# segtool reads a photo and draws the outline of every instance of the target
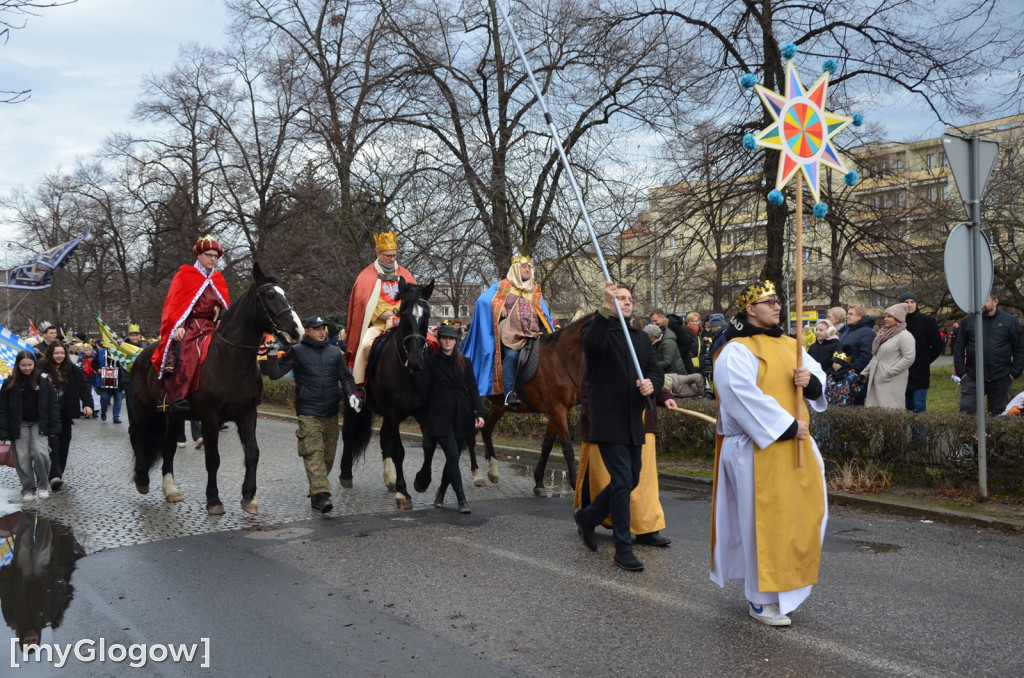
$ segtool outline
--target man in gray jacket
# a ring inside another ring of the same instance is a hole
[[[327,513],[333,509],[329,476],[335,458],[339,434],[338,419],[339,404],[344,393],[353,409],[358,412],[362,406],[362,400],[357,394],[355,382],[338,347],[328,342],[327,323],[321,316],[313,316],[304,321],[305,335],[299,343],[289,348],[282,358],[278,358],[276,350],[268,350],[264,373],[270,378],[276,380],[292,371],[295,383],[295,405],[298,422],[298,454],[303,460],[307,476],[312,509],[321,513]]]

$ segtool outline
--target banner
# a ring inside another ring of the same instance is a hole
[[[52,276],[56,269],[65,265],[67,259],[75,249],[91,233],[91,225],[83,235],[75,239],[47,250],[25,264],[12,269],[8,273],[7,285],[9,289],[42,290],[50,287]]]
[[[32,352],[35,355],[33,347],[25,341],[5,327],[0,327],[0,378],[6,379],[12,372],[15,367],[15,360],[18,352],[25,350]]]
[[[125,370],[130,372],[132,366],[136,357],[143,349],[127,342],[122,342],[105,322],[101,320],[97,313],[93,313],[94,317],[98,325],[100,337],[100,342]]]

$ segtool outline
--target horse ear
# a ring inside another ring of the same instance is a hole
[[[261,283],[266,277],[263,271],[258,262],[259,261],[253,260],[253,278],[257,283]]]
[[[425,300],[429,300],[434,288],[435,283],[435,279],[431,279],[429,284],[422,288],[422,298]]]
[[[403,298],[405,292],[408,287],[408,284],[403,276],[398,276],[398,295],[397,297],[399,300]]]

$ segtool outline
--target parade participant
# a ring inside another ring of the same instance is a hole
[[[460,353],[457,347],[459,333],[454,326],[446,323],[438,327],[439,350],[428,358],[428,367],[430,375],[430,389],[423,421],[423,443],[425,455],[431,456],[439,443],[445,456],[445,462],[440,483],[434,502],[435,508],[443,508],[445,495],[449,486],[453,488],[457,499],[459,513],[471,513],[465,494],[459,465],[460,449],[458,441],[467,438],[484,425],[484,411],[473,375],[473,366],[471,361]]]
[[[134,416],[134,403],[131,388],[131,379],[127,372],[121,382],[121,388],[124,394],[124,400],[127,410],[129,425],[131,424]],[[141,348],[146,345],[142,337],[140,325],[132,323],[128,326],[126,343]]]
[[[0,439],[10,440],[17,470],[22,489],[22,502],[30,502],[36,498],[45,499],[50,495],[49,474],[50,458],[47,438],[60,434],[61,429],[58,397],[51,380],[40,372],[33,351],[24,350],[17,354],[14,362],[16,367],[0,388]]]
[[[659,533],[666,526],[664,512],[660,500],[656,454],[657,408],[646,410],[644,414],[645,438],[641,453],[641,464],[638,484],[630,494],[630,532],[634,535],[636,544],[660,547],[667,547],[672,541]],[[579,415],[582,440],[574,499],[574,507],[581,508],[589,504],[592,498],[608,485],[610,477],[602,461],[597,445],[590,441],[590,425],[589,391],[585,366],[581,367],[579,381],[580,406]],[[656,400],[657,404],[669,408],[676,408],[676,403],[667,385],[660,391]],[[610,517],[602,523],[610,528],[612,524]]]
[[[788,626],[792,622],[787,615],[805,600],[817,578],[827,515],[822,458],[810,436],[807,413],[797,419],[795,386],[803,387],[805,398],[817,412],[826,409],[825,376],[818,363],[803,350],[803,368],[796,365],[797,340],[786,336],[779,324],[780,304],[773,283],[760,281],[747,286],[736,301],[738,310],[727,332],[727,341],[715,362],[715,381],[719,407],[711,537],[711,580],[723,588],[727,579],[744,581],[749,616],[770,626]],[[797,439],[802,440],[807,458],[802,466],[797,466]]]
[[[371,347],[375,339],[388,329],[398,325],[401,302],[398,298],[399,278],[404,278],[407,284],[418,284],[409,270],[397,264],[397,235],[393,232],[374,234],[377,259],[363,270],[356,279],[350,296],[346,327],[352,331],[352,336],[348,337],[345,358],[352,371],[356,384],[361,387],[365,385],[367,364]]]
[[[57,342],[59,338],[57,326],[45,321],[40,324],[39,330],[41,334],[41,339],[34,347],[37,358],[41,359],[45,354],[49,346]]]
[[[633,304],[631,291],[608,280],[604,287],[602,304],[597,315],[582,328],[581,335],[589,398],[590,440],[597,444],[603,462],[610,475],[610,483],[595,496],[590,504],[573,513],[580,537],[589,550],[598,550],[594,528],[611,515],[616,553],[614,559],[617,566],[628,571],[642,571],[645,565],[634,556],[631,535],[630,495],[639,482],[641,471],[641,453],[645,438],[643,417],[651,395],[662,392],[663,374],[647,335],[641,330],[629,325]],[[626,342],[627,338],[632,345],[644,377],[642,381],[637,378]],[[628,337],[622,333],[622,325],[616,313],[616,300],[627,323]]]
[[[48,473],[51,490],[57,491],[63,486],[72,434],[72,420],[84,416],[89,419],[92,414],[92,393],[81,368],[70,361],[66,345],[59,343],[51,344],[40,363],[40,371],[51,379],[58,396],[60,423],[60,434],[49,438],[50,467]]]
[[[491,286],[476,302],[473,320],[463,349],[475,366],[475,374],[480,394],[487,395],[502,393],[506,409],[518,408],[521,403],[514,390],[519,355],[528,340],[552,331],[552,321],[528,256],[521,255],[514,257],[505,278]]]
[[[295,406],[298,423],[298,455],[303,459],[308,483],[308,495],[312,509],[325,514],[333,509],[329,476],[335,459],[339,434],[338,421],[338,408],[343,397],[348,398],[349,403],[356,412],[361,411],[362,401],[356,393],[356,385],[339,349],[329,342],[327,323],[320,315],[308,317],[304,322],[305,334],[300,342],[292,346],[278,359],[276,350],[267,350],[267,360],[263,362],[264,372],[269,378],[276,380],[292,372],[295,384]]]
[[[206,355],[210,339],[220,317],[230,304],[228,289],[224,276],[216,269],[219,259],[225,254],[222,245],[210,235],[199,239],[192,250],[198,259],[191,265],[182,265],[173,278],[163,306],[159,344],[152,357],[152,362],[162,383],[165,395],[163,407],[172,412],[187,413],[190,407],[187,395],[198,388],[200,366]]]

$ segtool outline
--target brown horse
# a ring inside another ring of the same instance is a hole
[[[581,328],[594,316],[590,314],[558,330],[538,338],[538,363],[535,376],[517,391],[524,404],[514,411],[518,413],[542,413],[548,415],[548,423],[542,443],[541,454],[533,473],[535,483],[534,492],[535,496],[547,496],[543,481],[547,462],[555,440],[559,440],[568,470],[570,483],[575,488],[577,465],[569,434],[568,421],[569,410],[579,401],[578,379],[583,355],[580,339]],[[481,432],[489,465],[488,477],[494,484],[499,481],[497,461],[492,435],[497,423],[505,413],[502,394],[487,396],[490,406]],[[466,440],[476,485],[484,485],[483,480],[478,477],[474,436]]]

